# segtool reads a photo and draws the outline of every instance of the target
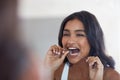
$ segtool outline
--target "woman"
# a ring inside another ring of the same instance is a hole
[[[51,46],[47,53],[45,61],[45,65],[47,65],[50,70],[51,73],[50,74],[54,80],[120,80],[120,77],[119,73],[114,70],[114,65],[115,65],[114,61],[111,57],[106,55],[104,41],[104,36],[101,28],[95,16],[92,14],[86,11],[82,11],[80,12],[76,12],[70,15],[64,19],[62,23],[60,28],[58,40],[59,46],[55,45]]]

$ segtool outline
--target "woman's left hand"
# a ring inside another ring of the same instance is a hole
[[[89,66],[89,72],[90,80],[103,80],[104,67],[102,63],[99,58],[100,57],[91,56],[87,58],[86,62],[88,62]]]

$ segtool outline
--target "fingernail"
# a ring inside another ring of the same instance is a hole
[[[56,53],[54,49],[53,51],[55,53]]]
[[[60,52],[57,52],[58,55],[60,55]]]
[[[55,50],[55,54],[58,54],[57,50],[56,52]]]

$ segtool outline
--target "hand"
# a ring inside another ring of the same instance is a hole
[[[88,57],[86,61],[87,63],[88,61],[89,67],[89,72],[90,80],[103,80],[103,77],[104,67],[102,63],[99,58],[100,57],[96,57],[92,56],[90,57]]]
[[[69,51],[67,51],[64,49],[56,45],[52,45],[54,46],[51,46],[47,53],[45,60],[44,64],[45,62],[45,67],[46,65],[48,69],[49,67],[49,71],[50,70],[53,72],[62,64],[65,58]]]

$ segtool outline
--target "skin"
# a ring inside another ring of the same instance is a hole
[[[57,69],[63,62],[65,58],[68,53],[68,51],[66,51],[62,48],[56,45],[53,45],[53,47],[52,45],[48,51],[43,64],[43,67],[45,71],[44,75],[45,74],[46,75],[48,80],[53,80],[54,78],[54,73]],[[47,70],[46,71],[46,69],[47,69]]]
[[[75,19],[75,20],[68,21],[64,29],[63,34],[62,43],[64,48],[77,48],[81,51],[75,56],[71,56],[73,55],[68,54],[67,59],[68,57],[69,62],[73,64],[76,63],[81,60],[81,59],[86,57],[87,56],[88,56],[90,50],[90,46],[87,39],[86,35],[84,31],[84,26],[83,25],[79,20]]]
[[[103,80],[103,71],[104,73],[103,68],[104,68],[102,63],[99,58],[100,57],[91,56],[87,56],[89,55],[90,47],[90,46],[87,39],[86,35],[84,31],[84,27],[82,23],[82,22],[77,19],[73,19],[73,20],[68,21],[65,26],[63,33],[62,44],[63,44],[63,48],[62,48],[59,46],[55,45],[51,46],[47,53],[44,63],[44,64],[49,70],[49,75],[51,76],[51,80],[53,79],[55,70],[58,69],[58,68],[63,62],[65,58],[66,57],[67,57],[70,63],[74,64],[78,62],[83,58],[87,57],[86,61],[89,65],[89,72],[90,80]],[[74,55],[68,54],[71,52],[67,50],[69,49],[67,48],[77,48],[81,50]],[[95,65],[94,67],[92,66]]]

